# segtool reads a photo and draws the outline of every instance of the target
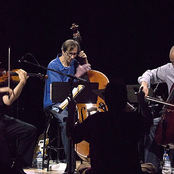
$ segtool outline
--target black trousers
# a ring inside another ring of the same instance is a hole
[[[31,166],[33,157],[33,154],[36,142],[37,134],[37,128],[32,125],[19,120],[12,117],[10,117],[6,115],[5,115],[1,118],[0,123],[0,164],[3,165],[5,164],[10,166],[13,163],[11,155],[9,148],[9,141],[16,140],[18,140],[18,144],[16,157],[15,162],[20,163],[22,167],[24,167]]]

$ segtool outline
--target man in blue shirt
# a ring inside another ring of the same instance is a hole
[[[75,77],[80,77],[86,73],[87,71],[91,69],[90,65],[88,62],[87,57],[84,51],[79,51],[80,49],[79,43],[74,40],[70,39],[64,42],[61,48],[62,52],[62,53],[57,55],[57,57],[50,62],[48,66],[48,69],[52,69],[56,71],[60,72],[64,74],[69,74],[77,76]],[[50,84],[52,84],[52,82],[68,82],[69,78],[69,77],[60,74],[50,70],[47,71],[48,78],[46,81],[45,85],[44,98],[44,109],[46,109],[52,111],[52,107],[60,105],[57,103],[52,103],[52,101],[50,98]],[[66,124],[65,120],[68,116],[68,112],[67,108],[60,113],[58,113],[54,112],[54,116],[58,119],[61,127],[61,132],[62,142],[63,144],[66,157],[68,159],[67,154],[68,156],[68,140],[66,136],[66,127],[65,129]],[[78,61],[74,58],[78,57],[82,58],[83,65],[80,65]]]

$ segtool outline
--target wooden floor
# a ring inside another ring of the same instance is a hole
[[[28,174],[63,174],[66,167],[66,164],[64,163],[55,164],[57,163],[53,164],[50,165],[50,169],[48,172],[46,168],[42,170],[39,170],[34,168],[24,169],[24,171]],[[79,161],[76,162],[76,167],[77,167],[79,166],[81,162]]]
[[[60,170],[48,171],[46,169],[42,170],[32,169],[33,168],[29,169],[24,169],[24,171],[28,174],[61,174],[65,171]]]

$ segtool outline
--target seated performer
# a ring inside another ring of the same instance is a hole
[[[15,72],[19,75],[20,80],[16,87],[12,89],[8,87],[0,87],[0,173],[5,174],[25,174],[24,170],[23,172],[23,167],[27,167],[31,166],[33,157],[33,153],[36,141],[37,131],[36,133],[37,130],[33,125],[29,124],[9,116],[5,114],[5,108],[13,103],[20,95],[28,77],[27,78],[27,74],[24,70],[20,69],[19,70]],[[15,160],[13,161],[11,153],[8,147],[10,147],[9,146],[8,142],[12,140],[18,140],[18,145],[17,154]]]
[[[142,135],[149,132],[149,130],[152,124],[152,117],[144,100],[144,94],[141,90],[138,94],[138,98],[140,106],[142,111],[142,115],[136,112],[128,112],[124,111],[127,104],[127,90],[125,85],[121,82],[111,82],[107,84],[104,94],[105,101],[108,107],[108,111],[104,112],[99,112],[89,116],[82,123],[78,124],[74,124],[74,116],[76,108],[75,102],[71,101],[70,104],[70,114],[67,120],[66,128],[67,132],[67,136],[72,139],[74,143],[78,143],[84,140],[88,142],[90,147],[90,159],[91,167],[85,173],[96,174],[106,173],[119,174],[127,173],[134,174],[138,174],[142,173],[139,157],[138,148],[138,143]]]
[[[149,92],[149,87],[150,89],[151,84],[162,83],[166,82],[168,89],[168,94],[170,94],[170,91],[174,82],[174,45],[170,50],[169,57],[171,62],[164,65],[154,69],[150,70],[148,70],[142,74],[143,75],[138,78],[138,82],[141,84],[140,88],[143,87],[143,91],[145,92],[145,96],[147,96]],[[158,124],[161,118],[162,117],[158,117],[153,120],[154,122],[154,126],[151,128],[150,133],[150,134],[145,136],[144,139],[144,147],[145,145],[144,154],[144,161],[145,163],[148,162],[152,163],[155,167],[157,173],[161,174],[162,166],[161,168],[160,160],[162,159],[162,155],[160,153],[160,147],[156,142],[154,138],[155,136],[156,127]]]
[[[82,51],[79,52],[79,45],[77,41],[70,39],[65,41],[62,45],[61,49],[62,53],[58,54],[56,58],[51,61],[48,66],[49,69],[52,69],[62,73],[67,74],[75,75],[76,77],[80,77],[85,74],[89,69],[90,71],[90,64],[87,63],[87,58],[86,54]],[[46,81],[45,85],[44,98],[44,109],[52,111],[52,106],[57,106],[60,104],[58,103],[53,103],[50,99],[50,84],[52,84],[52,82],[68,82],[69,78],[69,77],[57,73],[50,70],[49,71],[48,69],[47,74],[49,78]],[[68,116],[68,109],[66,108],[60,113],[58,113],[54,112],[54,116],[59,120],[61,128],[61,136],[64,149],[66,157],[67,160],[68,158],[68,140],[66,136],[66,128],[65,130],[66,125],[66,121],[65,121]],[[82,58],[84,64],[80,65],[75,58],[78,57]]]

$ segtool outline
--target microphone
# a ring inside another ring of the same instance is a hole
[[[25,55],[20,59],[17,61],[20,63],[26,61],[24,59],[26,55]]]

